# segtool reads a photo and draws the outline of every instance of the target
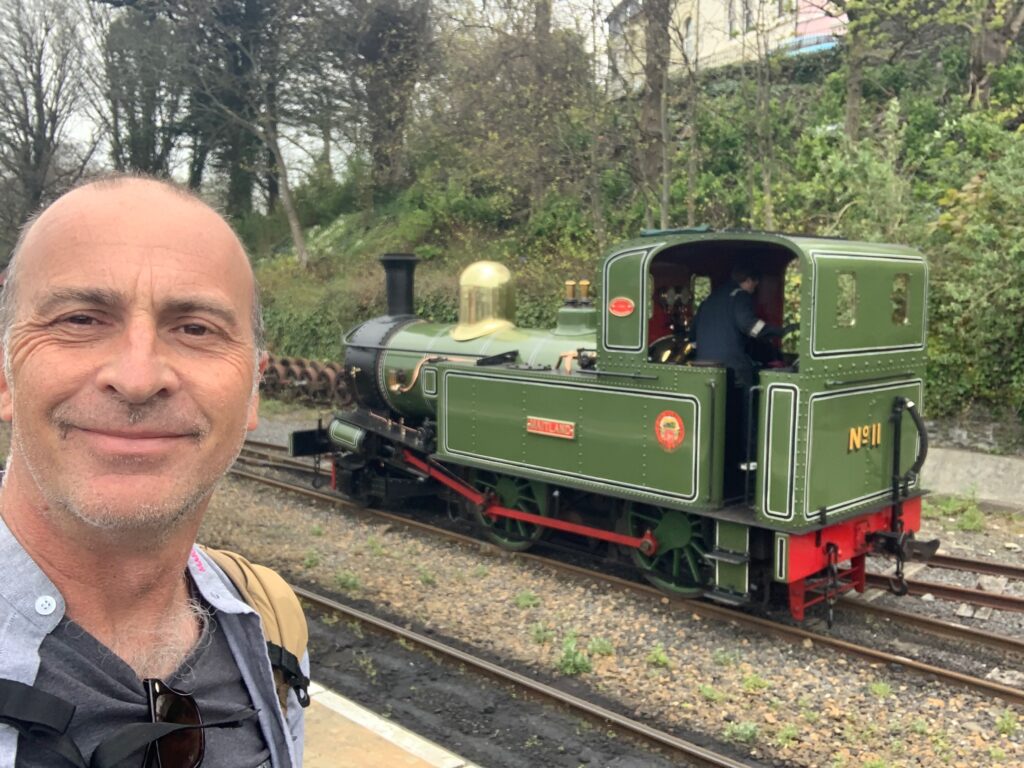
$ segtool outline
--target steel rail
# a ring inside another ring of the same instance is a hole
[[[315,472],[314,466],[310,462],[306,462],[286,456],[279,456],[273,451],[265,451],[259,448],[252,448],[245,444],[235,461],[281,468],[282,469],[300,471],[310,474]]]
[[[713,751],[541,682],[527,676],[408,629],[402,627],[293,584],[294,591],[303,599],[316,605],[417,645],[427,650],[533,694],[566,707],[592,720],[611,725],[620,731],[660,747],[671,749],[700,764],[720,768],[749,768],[750,764]]]
[[[365,519],[381,519],[479,548],[485,546],[508,555],[587,578],[615,585],[642,595],[659,599],[668,599],[670,607],[676,612],[686,612],[740,623],[772,634],[793,643],[808,641],[882,664],[898,664],[917,673],[1000,698],[1010,703],[1024,705],[1024,690],[992,681],[928,664],[903,656],[859,645],[801,628],[778,623],[710,602],[670,597],[654,587],[578,566],[563,563],[531,553],[510,553],[480,539],[452,532],[390,513],[365,508],[338,496],[232,468],[231,474],[351,509]],[[887,586],[889,579],[880,576]]]
[[[936,597],[952,601],[959,601],[1006,611],[1024,612],[1024,598],[1000,593],[988,592],[981,590],[940,583],[914,580],[905,580],[909,593],[915,595],[931,594]],[[867,574],[867,585],[883,589],[888,587],[890,580],[889,576],[877,574]]]
[[[967,640],[996,650],[1024,655],[1024,639],[986,632],[977,628],[876,604],[858,598],[842,597],[838,605],[845,610],[850,610],[897,622],[924,630],[932,634],[956,640]]]
[[[936,554],[927,562],[927,566],[944,569],[964,571],[990,575],[1003,576],[1014,579],[1024,580],[1024,566],[1020,566],[981,560],[974,560],[941,554]]]

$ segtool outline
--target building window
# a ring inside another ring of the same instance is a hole
[[[735,35],[737,31],[736,26],[736,17],[735,0],[727,0],[728,22],[728,31],[730,36]]]
[[[743,0],[743,14],[744,30],[747,31],[754,29],[755,23],[754,0]]]
[[[852,272],[838,272],[837,280],[836,325],[840,327],[852,327],[856,325],[857,302],[857,294],[856,275]]]
[[[908,311],[909,313],[909,297],[910,275],[906,273],[899,273],[894,277],[891,295],[892,321],[894,325],[907,325],[909,322]]]
[[[687,17],[683,26],[683,52],[688,59],[693,59],[695,47],[694,44],[692,17]]]

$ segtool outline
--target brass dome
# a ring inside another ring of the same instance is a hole
[[[498,262],[488,261],[479,261],[466,268],[459,277],[459,294],[460,298],[459,323],[451,332],[451,337],[457,341],[471,340],[504,329],[514,327],[515,301],[511,280],[512,276],[508,268]]]

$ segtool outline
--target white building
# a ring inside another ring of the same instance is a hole
[[[760,52],[777,52],[790,55],[820,50],[835,46],[837,37],[845,33],[846,17],[824,0],[676,0],[670,25],[671,53],[670,69],[677,73],[686,68],[708,69],[755,59]],[[610,66],[615,84],[627,90],[642,85],[644,54],[644,22],[642,0],[621,0],[608,17]]]

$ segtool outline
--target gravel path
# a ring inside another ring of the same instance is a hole
[[[722,623],[672,609],[668,601],[615,594],[588,580],[570,580],[546,568],[523,563],[484,547],[462,546],[413,535],[385,524],[360,521],[323,504],[299,500],[242,482],[227,481],[215,497],[202,534],[211,544],[236,547],[258,560],[276,565],[292,578],[348,594],[350,599],[526,668],[539,677],[582,684],[644,718],[730,742],[754,759],[777,765],[844,767],[1024,765],[1024,711],[905,672],[843,657],[809,643],[793,647],[729,623]],[[288,430],[294,422],[284,416],[268,418],[260,439],[274,440],[274,429]],[[960,533],[960,542],[968,542],[973,534]]]

